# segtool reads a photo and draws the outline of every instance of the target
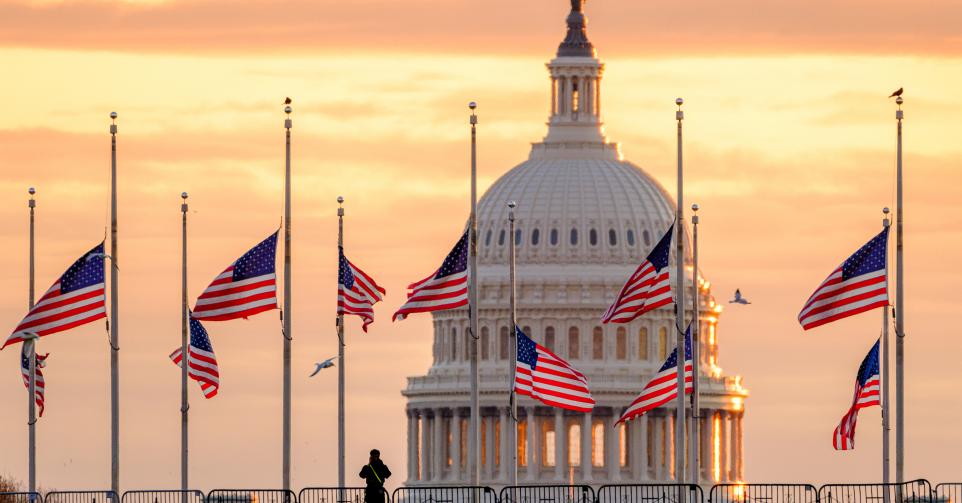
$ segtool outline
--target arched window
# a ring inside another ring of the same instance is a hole
[[[668,352],[667,348],[668,344],[667,330],[665,327],[659,328],[659,355],[661,360],[667,359]]]
[[[618,327],[616,334],[616,358],[619,360],[627,360],[627,333],[625,327]]]
[[[550,233],[549,234],[549,241],[552,246],[554,246],[558,245],[559,239],[559,234],[557,229],[551,229]]]
[[[492,238],[492,234],[493,234],[491,229],[490,229],[486,231],[485,240],[485,246],[490,246]]]
[[[498,240],[498,244],[499,246],[503,246],[505,244],[505,240],[506,232],[503,228],[499,233]]]
[[[603,329],[600,327],[595,327],[593,331],[592,344],[592,358],[595,360],[604,360],[604,342]]]
[[[597,230],[593,228],[589,230],[589,244],[592,246],[596,246],[598,243],[598,235]]]
[[[522,232],[520,229],[516,229],[514,238],[515,246],[520,246],[522,241]]]
[[[509,327],[501,327],[499,336],[500,342],[500,358],[503,360],[508,360],[511,353],[509,343],[510,340],[509,335]]]
[[[651,245],[649,232],[645,229],[643,232],[643,240],[646,247],[650,246]]]
[[[555,353],[555,328],[550,326],[545,328],[545,339],[544,337],[545,344],[544,344],[547,349]]]
[[[540,234],[539,229],[535,229],[532,231],[531,240],[531,245],[536,247],[539,243],[540,239]]]
[[[579,331],[577,327],[570,327],[568,335],[568,355],[570,359],[580,359],[580,336]]]
[[[573,424],[568,427],[568,454],[569,466],[577,467],[581,465],[581,424]]]
[[[457,361],[457,329],[453,327],[451,328],[450,359],[452,361]]]
[[[617,234],[615,230],[610,228],[608,236],[609,245],[613,247],[617,245]]]
[[[577,229],[573,228],[572,227],[570,234],[570,241],[571,245],[577,245],[578,243],[578,234]]]
[[[645,327],[640,327],[638,334],[638,359],[641,361],[646,361],[649,359],[648,334],[648,329]]]
[[[629,246],[634,246],[635,244],[635,237],[634,233],[632,229],[628,229],[626,233],[626,239]]]
[[[604,467],[605,441],[606,429],[601,421],[595,421],[592,425],[592,466],[597,467]]]
[[[489,345],[489,331],[488,327],[481,327],[481,338],[480,342],[481,348],[481,360],[488,360],[490,356]]]

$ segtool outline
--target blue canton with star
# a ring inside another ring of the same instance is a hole
[[[533,372],[536,367],[538,358],[536,343],[533,340],[526,336],[520,328],[516,327],[516,333],[518,349],[518,353],[517,357],[519,363],[525,363],[530,367]]]
[[[876,342],[860,365],[857,376],[858,386],[864,386],[869,379],[874,376],[879,374],[880,370],[879,359],[879,341]]]
[[[665,363],[659,370],[659,372],[678,367],[677,366],[677,346],[671,353]],[[686,361],[692,359],[691,325],[690,327],[690,323],[685,336],[685,349]]]
[[[70,266],[60,279],[60,290],[62,294],[104,283],[105,274],[104,269],[104,242],[90,250]]]
[[[234,263],[234,268],[232,273],[233,281],[238,281],[250,278],[275,273],[275,262],[276,248],[278,233],[276,232],[247,252]]]
[[[668,266],[672,240],[673,224],[645,259],[652,264],[656,271],[660,271],[664,268]]]
[[[349,289],[353,288],[355,279],[348,262],[343,253],[343,248],[339,248],[339,264],[338,283]]]
[[[881,270],[886,269],[887,245],[887,238],[889,229],[887,226],[882,232],[873,238],[845,261],[842,267],[842,279],[844,280]]]
[[[190,320],[190,346],[208,352],[213,353],[213,349],[206,331],[199,321],[192,318]]]
[[[451,251],[447,256],[441,266],[434,278],[438,279],[455,274],[467,271],[468,247],[468,231],[466,231],[459,240]]]

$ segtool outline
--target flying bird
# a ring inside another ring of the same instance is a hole
[[[318,374],[321,370],[335,366],[333,361],[336,357],[332,357],[320,363],[315,363],[315,368],[313,372],[309,377],[313,377]]]
[[[746,305],[752,303],[742,296],[740,292],[740,289],[736,289],[734,296],[734,299],[730,300],[729,303],[734,303]]]
[[[903,88],[901,86],[897,91],[893,92],[889,97],[889,98],[901,96],[903,92]]]
[[[286,97],[285,101],[284,102],[285,105],[290,105],[292,103],[292,99],[290,97]]]

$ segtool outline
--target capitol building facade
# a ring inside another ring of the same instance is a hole
[[[481,442],[481,484],[501,487],[509,483],[510,376],[509,246],[516,245],[518,324],[531,338],[561,356],[586,375],[597,406],[589,413],[576,413],[546,406],[525,396],[518,400],[518,483],[593,485],[674,481],[674,401],[622,426],[614,424],[674,348],[674,306],[662,307],[627,324],[601,324],[600,318],[631,274],[673,222],[675,202],[660,184],[635,164],[623,160],[618,144],[606,140],[601,121],[601,85],[604,68],[587,36],[582,0],[572,0],[567,35],[549,64],[551,105],[547,136],[533,145],[528,159],[505,173],[478,201]],[[470,410],[468,309],[434,312],[433,363],[426,375],[409,378],[406,390],[408,426],[408,487],[469,484],[467,453]],[[747,394],[738,376],[724,376],[718,366],[718,320],[721,310],[711,295],[710,283],[700,276],[696,290],[691,281],[690,256],[685,257],[689,273],[685,282],[688,316],[691,320],[692,298],[699,303],[700,343],[700,476],[702,483],[743,481],[743,419]],[[507,201],[517,201],[515,236],[508,236]]]

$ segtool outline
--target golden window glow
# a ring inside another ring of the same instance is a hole
[[[517,430],[518,450],[518,462],[519,466],[526,467],[528,463],[527,462],[527,429],[528,421],[526,419],[519,422]]]
[[[569,466],[576,467],[581,465],[581,426],[578,424],[572,424],[568,431],[568,450]]]
[[[601,421],[596,421],[592,426],[592,450],[591,455],[592,461],[592,465],[596,467],[600,467],[604,466],[605,445],[605,427]]]
[[[720,437],[721,433],[721,423],[720,416],[716,415],[713,419],[713,452],[712,456],[713,462],[713,477],[715,482],[720,482],[721,478],[721,452],[720,454],[721,441]]]

